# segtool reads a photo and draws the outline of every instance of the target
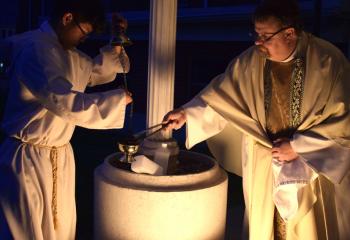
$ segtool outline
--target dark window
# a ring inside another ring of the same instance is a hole
[[[110,0],[109,3],[110,9],[112,12],[117,11],[115,12],[132,11],[149,11],[150,7],[150,1],[128,0],[120,1]]]
[[[178,7],[181,8],[200,8],[204,7],[204,5],[206,0],[179,0],[178,3]]]
[[[245,4],[257,4],[261,2],[261,0],[207,0],[208,2],[208,7],[220,7],[235,6]]]

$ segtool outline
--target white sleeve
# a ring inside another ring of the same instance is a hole
[[[55,49],[39,49],[35,45],[25,49],[21,54],[16,64],[16,74],[19,80],[37,99],[38,103],[55,115],[60,117],[73,124],[88,128],[100,129],[119,128],[123,127],[126,103],[124,90],[114,90],[98,93],[87,94],[73,90],[73,86],[64,76],[64,69],[62,66],[62,59],[54,55]]]
[[[334,141],[325,138],[312,136],[308,136],[304,134],[295,133],[292,140],[291,145],[293,149],[308,166],[318,173],[321,173],[330,179],[334,183],[340,183],[349,170],[350,166],[350,149],[340,145]]]
[[[125,70],[125,73],[129,72],[130,66],[129,59],[127,55],[124,50],[122,52],[120,56],[113,47],[107,45],[100,49],[100,54],[93,59],[92,66],[92,72],[90,77],[89,86],[93,86],[107,83],[113,81],[115,78],[117,73],[123,73]],[[124,69],[122,68],[124,63]]]
[[[209,138],[217,134],[223,130],[226,126],[227,122],[223,117],[216,112],[208,105],[205,102],[198,98],[194,98],[189,102],[182,106],[186,114],[187,123],[186,126],[186,148],[189,149],[196,144]]]

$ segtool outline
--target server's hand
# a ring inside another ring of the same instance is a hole
[[[129,103],[133,102],[132,95],[132,93],[126,90],[125,89],[126,97],[126,105],[131,104]]]

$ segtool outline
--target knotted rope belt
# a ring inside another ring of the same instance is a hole
[[[19,138],[12,137],[12,138],[25,144],[36,147],[40,148],[44,148],[50,150],[50,160],[52,168],[52,181],[53,179],[52,190],[51,209],[53,217],[53,221],[54,229],[56,230],[58,226],[58,219],[57,214],[58,216],[57,199],[57,175],[58,167],[57,163],[58,155],[58,149],[61,148],[66,147],[68,144],[56,147],[57,146],[48,146],[37,144],[32,143],[24,141],[21,139],[17,139]]]
[[[54,229],[57,229],[58,222],[57,215],[57,173],[57,164],[58,152],[56,147],[52,147],[52,148],[50,151],[50,159],[52,167],[52,176],[53,180],[52,191],[52,200],[51,204],[52,212],[53,217]]]

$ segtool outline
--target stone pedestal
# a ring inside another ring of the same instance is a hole
[[[94,231],[94,239],[135,240],[176,240],[213,239],[218,240],[224,238],[226,218],[227,192],[227,175],[212,158],[201,154],[185,151],[180,151],[179,158],[179,167],[176,175],[160,176],[154,176],[142,174],[138,174],[119,168],[117,162],[121,154],[114,154],[107,157],[102,165],[95,170]]]

